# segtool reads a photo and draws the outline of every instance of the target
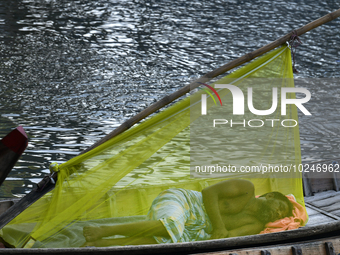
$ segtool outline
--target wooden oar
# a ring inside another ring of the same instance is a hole
[[[82,154],[91,150],[123,132],[131,127],[151,114],[189,92],[192,89],[220,75],[257,57],[281,45],[290,40],[292,33],[289,33],[273,42],[263,47],[245,55],[226,64],[192,82],[188,85],[170,95],[163,98],[157,102],[125,122],[112,132],[81,153]],[[0,229],[4,226],[29,206],[46,193],[54,188],[54,183],[48,182],[43,190],[35,188],[27,195],[0,216]],[[340,16],[340,9],[320,18],[300,28],[295,31],[296,35],[301,35],[315,28]],[[56,178],[56,174],[52,177]],[[46,177],[45,181],[49,179]]]
[[[0,142],[0,186],[10,172],[21,155],[26,148],[28,143],[28,139],[26,134],[23,128],[19,126],[3,138]]]

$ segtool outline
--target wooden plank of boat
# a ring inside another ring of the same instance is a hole
[[[23,128],[19,126],[4,137],[0,142],[0,186],[10,172],[21,155],[26,148],[28,143],[28,138]]]
[[[339,168],[340,160],[324,160],[309,164],[305,169],[305,172],[303,173],[304,181],[304,192],[306,196],[310,196],[314,193],[318,193],[323,191],[328,190],[334,189],[336,191],[340,191],[339,173],[340,169]],[[323,166],[329,166],[332,171],[324,171]]]
[[[284,36],[269,44],[261,48],[232,61],[225,65],[218,68],[211,72],[210,72],[174,93],[164,98],[147,108],[124,123],[112,132],[83,152],[84,153],[94,148],[107,141],[128,129],[140,121],[176,99],[184,95],[194,88],[198,86],[203,82],[206,82],[220,75],[257,57],[285,43],[292,37],[293,33],[289,33]],[[45,186],[49,178],[45,178],[43,185],[39,185],[39,188],[34,189],[18,203],[0,216],[0,229],[18,215],[30,205],[49,191],[55,187],[53,183],[48,183],[49,189],[42,189],[41,186]],[[340,9],[337,10],[322,17],[294,31],[294,35],[301,35],[327,22],[331,21],[340,16]],[[55,174],[49,179],[53,182],[57,179],[57,174]]]
[[[306,241],[298,243],[288,243],[283,245],[279,245],[260,247],[246,249],[240,250],[239,249],[233,250],[224,251],[207,253],[200,253],[200,255],[300,255],[304,254],[311,255],[327,255],[332,254],[336,255],[340,250],[340,237],[334,237],[332,238],[326,238],[310,241]]]

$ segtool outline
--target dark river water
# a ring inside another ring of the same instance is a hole
[[[50,162],[65,162],[111,131],[121,123],[156,101],[202,75],[232,60],[256,49],[326,14],[339,8],[339,2],[334,0],[318,1],[314,0],[276,1],[262,0],[252,1],[230,0],[226,1],[216,0],[169,1],[144,0],[99,0],[95,1],[87,0],[68,1],[60,0],[1,0],[0,8],[0,138],[20,124],[24,127],[30,139],[27,149],[0,189],[0,197],[19,197],[30,191],[47,171]],[[339,157],[340,147],[340,89],[336,80],[340,77],[340,18],[311,31],[300,37],[303,44],[297,48],[296,58],[297,78],[333,78],[333,82],[325,84],[316,83],[306,88],[313,94],[308,106],[313,117],[301,116],[300,126],[302,161],[314,161]]]

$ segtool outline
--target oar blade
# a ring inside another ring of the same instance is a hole
[[[3,138],[0,142],[0,185],[1,185],[9,173],[12,169],[19,158],[28,145],[28,138],[23,128],[19,126]]]

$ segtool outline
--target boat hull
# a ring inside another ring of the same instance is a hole
[[[61,255],[89,254],[93,255],[98,254],[127,254],[131,255],[146,254],[193,254],[213,252],[217,254],[242,254],[239,253],[250,249],[253,253],[246,254],[261,254],[260,251],[271,249],[270,246],[289,246],[288,249],[290,252],[277,254],[291,254],[290,247],[302,245],[306,250],[317,245],[322,246],[322,243],[330,242],[334,249],[340,250],[340,220],[328,223],[307,227],[303,227],[298,229],[274,233],[213,240],[185,243],[149,245],[122,246],[108,247],[60,248],[42,248],[20,249],[8,248],[0,249],[0,254],[46,254]],[[0,210],[4,210],[15,203],[17,200],[4,200],[0,202]],[[261,253],[264,254],[273,254],[271,253]]]
[[[329,223],[311,227],[304,227],[294,230],[267,234],[212,240],[188,243],[165,244],[153,245],[123,246],[109,247],[61,248],[43,248],[39,249],[35,248],[29,249],[14,249],[12,248],[0,249],[0,254],[46,254],[61,255],[89,254],[93,255],[98,254],[117,254],[121,255],[126,254],[132,255],[145,254],[192,254],[212,252],[227,252],[228,255],[232,251],[239,251],[253,249],[259,250],[265,250],[272,245],[304,245],[304,247],[313,246],[317,243],[319,239],[337,244],[339,243],[340,225],[340,221],[335,222]],[[335,249],[340,249],[336,245]]]

